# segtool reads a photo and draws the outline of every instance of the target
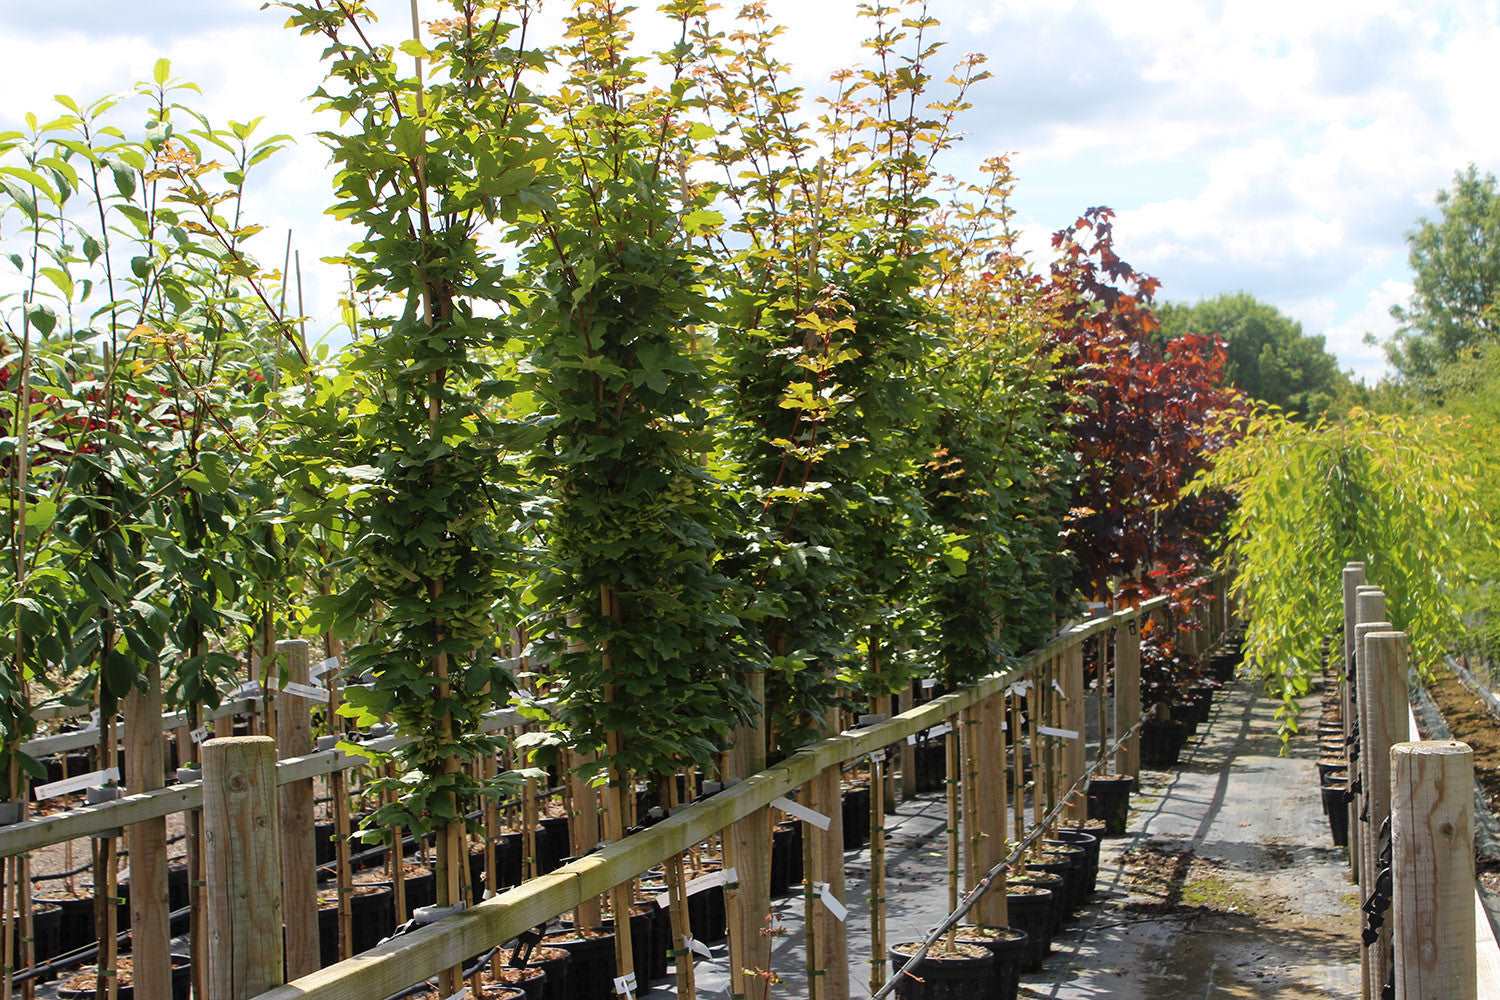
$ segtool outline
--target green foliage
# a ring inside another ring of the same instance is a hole
[[[1480,506],[1475,455],[1465,447],[1463,424],[1444,417],[1401,417],[1355,410],[1342,422],[1305,425],[1272,410],[1252,415],[1242,440],[1215,456],[1213,467],[1198,478],[1193,489],[1227,489],[1238,502],[1229,520],[1224,566],[1235,573],[1234,587],[1247,621],[1245,663],[1283,703],[1277,711],[1286,728],[1295,728],[1297,702],[1321,670],[1325,642],[1342,628],[1341,569],[1350,561],[1365,561],[1368,579],[1384,588],[1392,622],[1411,636],[1415,665],[1426,672],[1437,666],[1459,632],[1461,611],[1456,589],[1469,579],[1474,565],[1470,542],[1480,538],[1492,556],[1496,539],[1489,511]]]
[[[1444,362],[1455,359],[1464,348],[1475,346],[1500,332],[1500,190],[1493,174],[1481,174],[1473,164],[1455,175],[1452,187],[1437,194],[1438,219],[1422,219],[1408,237],[1409,259],[1414,276],[1414,294],[1409,304],[1392,310],[1401,327],[1386,345],[1387,356],[1399,374],[1408,379],[1430,378]]]
[[[338,213],[365,231],[347,257],[355,289],[374,302],[343,362],[358,402],[330,450],[340,454],[342,479],[355,529],[350,545],[359,572],[320,606],[336,632],[352,637],[373,617],[379,628],[350,650],[351,667],[372,677],[369,686],[348,688],[346,709],[368,720],[389,716],[413,739],[400,753],[410,779],[393,784],[400,798],[377,813],[373,823],[422,831],[451,825],[467,811],[479,786],[459,764],[494,752],[495,742],[479,727],[479,717],[510,691],[512,680],[495,654],[496,622],[520,545],[512,527],[519,513],[518,470],[507,450],[513,433],[499,408],[515,389],[514,369],[494,365],[517,328],[508,314],[520,300],[504,263],[508,225],[536,203],[535,166],[545,154],[539,116],[523,79],[537,64],[511,41],[525,35],[514,4],[453,4],[455,19],[434,24],[439,37],[419,50],[416,74],[404,75],[391,48],[366,44],[364,5],[288,5],[291,25],[327,40],[330,84],[317,93],[323,106],[359,128],[322,134],[338,167]]]
[[[1193,332],[1214,335],[1226,341],[1228,378],[1231,384],[1252,398],[1308,419],[1328,413],[1349,381],[1325,346],[1324,338],[1303,333],[1302,326],[1273,307],[1244,292],[1221,295],[1192,304],[1168,303],[1156,307],[1164,337],[1171,339]]]
[[[539,442],[530,466],[548,492],[543,528],[550,558],[538,587],[543,632],[563,683],[561,716],[577,746],[593,753],[608,747],[613,767],[650,776],[665,775],[689,763],[707,768],[728,742],[729,730],[751,712],[739,675],[755,665],[737,618],[742,599],[720,567],[720,550],[732,546],[738,527],[728,488],[705,465],[714,427],[703,328],[715,318],[703,279],[707,196],[681,182],[695,158],[687,45],[661,55],[673,78],[665,90],[646,87],[644,60],[623,55],[630,35],[623,9],[603,0],[578,4],[567,21],[565,81],[549,115],[553,203],[527,221],[527,268],[535,283],[526,319],[533,347],[525,383],[538,404],[529,418]],[[702,5],[683,2],[676,13],[683,33]]]

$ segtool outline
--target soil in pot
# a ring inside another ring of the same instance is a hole
[[[1027,883],[1011,881],[1007,886],[1007,902],[1010,925],[1026,933],[1027,944],[1022,967],[1023,971],[1032,972],[1039,970],[1050,949],[1053,921],[1053,904],[1051,891],[1047,888]]]
[[[544,1000],[546,993],[547,972],[542,968],[534,965],[517,968],[486,962],[482,968],[481,978],[484,983],[519,990],[527,1000]]]
[[[1103,820],[1106,834],[1112,836],[1123,836],[1127,830],[1131,791],[1135,780],[1126,775],[1108,774],[1091,777],[1088,782],[1089,818]]]
[[[477,998],[471,986],[467,995],[472,1000],[525,1000],[526,994],[520,989],[509,986],[496,984],[482,984]],[[425,992],[416,994],[411,1000],[443,1000],[438,991],[430,989]]]
[[[570,955],[565,949],[539,945],[530,952],[525,966],[540,969],[546,974],[542,984],[541,1000],[567,1000],[572,995],[569,991]],[[514,952],[510,949],[500,949],[496,956],[498,964],[510,967],[514,960]]]
[[[995,958],[995,966],[986,1000],[1017,1000],[1021,970],[1028,951],[1028,937],[1024,931],[1010,927],[965,926],[958,927],[957,940],[966,943],[981,945],[989,949]]]
[[[989,996],[995,972],[995,957],[987,946],[957,942],[950,946],[940,941],[907,973],[898,979],[895,995],[902,1000],[973,1000]],[[920,943],[903,943],[890,947],[889,954],[893,970],[898,969],[920,949]]]
[[[665,942],[657,941],[657,926],[654,915],[655,908],[654,903],[649,906],[640,905],[633,908],[630,923],[632,955],[632,962],[639,980],[648,981],[665,975]],[[612,918],[602,921],[601,929],[613,937],[614,922]]]
[[[570,957],[568,979],[570,1000],[612,1000],[614,995],[613,982],[616,966],[614,958],[614,933],[584,929],[569,929],[548,934],[544,939],[545,945],[567,951]]]
[[[59,1000],[93,1000],[96,994],[97,976],[97,966],[83,966],[76,972],[68,976],[59,984],[56,995]],[[191,988],[191,963],[187,956],[171,955],[171,1000],[188,1000]],[[134,1000],[135,996],[132,983],[133,969],[132,958],[129,954],[116,957],[116,967],[118,988],[117,993],[118,1000]],[[142,1000],[159,1000],[159,998],[142,998]]]

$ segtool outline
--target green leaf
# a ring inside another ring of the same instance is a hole
[[[681,221],[684,230],[691,234],[697,235],[715,232],[722,226],[725,220],[722,213],[708,209],[698,209],[683,216]]]
[[[153,70],[153,80],[159,85],[165,84],[168,80],[170,76],[171,63],[169,59],[164,57],[156,60]]]

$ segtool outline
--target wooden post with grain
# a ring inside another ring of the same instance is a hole
[[[1454,741],[1397,742],[1390,752],[1391,781],[1393,898],[1390,915],[1394,932],[1396,1000],[1479,1000],[1476,975],[1473,753],[1468,745]]]
[[[823,769],[809,784],[809,807],[829,817],[830,825],[826,831],[804,823],[802,835],[814,844],[812,879],[814,883],[827,883],[831,895],[845,902],[844,837],[840,766]],[[846,927],[820,901],[815,907],[817,966],[822,972],[818,997],[822,1000],[849,1000],[849,965]],[[836,708],[828,713],[826,724],[829,734],[835,734],[842,729]],[[759,850],[766,855],[771,842],[767,836]]]
[[[1381,866],[1374,862],[1378,853],[1379,832],[1390,814],[1390,750],[1395,743],[1404,741],[1409,731],[1406,679],[1407,673],[1407,635],[1398,631],[1377,630],[1365,634],[1361,659],[1363,666],[1360,676],[1361,726],[1368,820],[1367,831],[1372,837],[1366,860],[1372,860],[1371,870],[1379,872]],[[1377,942],[1371,946],[1369,1000],[1380,1000],[1390,971],[1391,923],[1386,919],[1380,928]]]
[[[216,1000],[248,1000],[284,982],[283,942],[276,930],[283,926],[275,743],[267,736],[216,738],[202,745],[204,836],[208,932],[209,996]]]
[[[1115,630],[1115,733],[1130,733],[1115,753],[1115,772],[1140,779],[1140,730],[1131,732],[1140,720],[1140,624],[1133,619]]]
[[[1071,645],[1060,660],[1059,708],[1062,727],[1076,734],[1073,738],[1060,738],[1061,770],[1058,795],[1066,794],[1084,773],[1087,766],[1087,757],[1085,741],[1086,719],[1086,698],[1083,663],[1084,654],[1083,641]],[[1073,823],[1081,824],[1087,821],[1087,796],[1082,794],[1070,796],[1065,815]]]
[[[132,979],[137,996],[171,996],[171,940],[169,914],[166,823],[165,816],[130,825],[125,831],[130,871],[130,908],[133,970]],[[144,665],[144,684],[132,688],[123,702],[126,777],[131,795],[164,786],[165,753],[161,730],[162,699],[160,662],[153,659]]]
[[[968,791],[975,800],[976,837],[971,838],[975,860],[974,868],[980,878],[1005,859],[1007,840],[1007,785],[1004,694],[995,694],[978,707],[979,724],[973,732],[975,740],[975,757],[979,764],[978,782]],[[980,897],[975,910],[975,922],[982,926],[1001,927],[1008,925],[1007,892],[1003,870],[990,889]]]
[[[1355,724],[1353,688],[1354,676],[1354,629],[1356,621],[1356,591],[1365,581],[1365,565],[1361,562],[1349,562],[1342,572],[1343,598],[1343,664],[1339,683],[1341,695],[1341,717],[1344,740],[1344,759],[1348,763]],[[1346,849],[1351,881],[1358,882],[1357,837],[1356,825],[1357,814],[1351,795],[1348,807],[1348,841]]]
[[[768,1000],[771,957],[771,939],[762,933],[770,908],[770,875],[765,846],[772,841],[769,808],[760,808],[730,826],[723,835],[726,868],[735,869],[735,882],[725,884],[732,993],[747,1000]],[[757,670],[745,676],[750,696],[759,710],[754,720],[734,731],[734,746],[727,756],[727,778],[747,778],[765,768],[766,760],[765,674]]]
[[[286,971],[293,979],[319,969],[320,961],[314,830],[314,781],[310,778],[282,785],[279,791],[281,872],[286,945]],[[276,739],[278,756],[289,757],[304,755],[312,751],[311,721],[307,703],[294,695],[286,695],[276,717]],[[309,643],[301,638],[277,642],[277,652],[285,659],[288,683],[309,685]]]

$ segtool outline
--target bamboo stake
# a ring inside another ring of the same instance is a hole
[[[945,737],[948,889],[948,911],[953,912],[958,909],[960,896],[959,883],[959,797],[960,768],[958,730],[959,716],[951,716],[949,720],[949,728]],[[956,941],[957,932],[955,927],[948,933],[947,944],[950,949]]]
[[[1026,744],[1026,737],[1022,728],[1019,704],[1021,698],[1015,694],[1006,694],[1005,698],[1009,706],[1009,728],[1011,735],[1011,743],[1013,775],[1013,786],[1015,790],[1013,809],[1013,821],[1016,843],[1023,842],[1025,830],[1025,805],[1026,787],[1023,754]]]
[[[824,979],[825,973],[820,961],[819,938],[820,920],[816,886],[816,878],[820,863],[818,847],[812,828],[804,823],[802,840],[804,863],[803,898],[804,910],[805,958],[808,1000],[825,1000],[827,992]],[[802,797],[804,802],[813,802],[816,797],[813,782],[803,786]]]
[[[674,973],[677,997],[692,1000],[696,998],[696,979],[691,945],[692,931],[684,878],[684,853],[679,853],[668,859],[664,867],[669,899],[669,915],[673,945]],[[668,776],[659,783],[659,796],[669,816],[678,807],[678,800],[675,776]]]
[[[353,955],[352,899],[353,891],[350,844],[352,832],[348,772],[337,768],[331,775],[330,792],[333,801],[338,920],[339,955],[342,960]],[[337,667],[326,674],[329,697],[329,718],[332,731],[341,738],[347,735],[348,720],[337,713],[342,701]],[[342,657],[342,642],[330,633],[324,639],[326,656]],[[393,896],[399,883],[404,904],[404,866],[398,857],[396,878],[393,882]]]
[[[871,875],[869,905],[871,924],[871,959],[870,988],[872,993],[878,990],[885,980],[887,964],[886,959],[886,876],[885,825],[887,791],[885,779],[888,773],[884,763],[885,750],[871,755],[870,853]]]

